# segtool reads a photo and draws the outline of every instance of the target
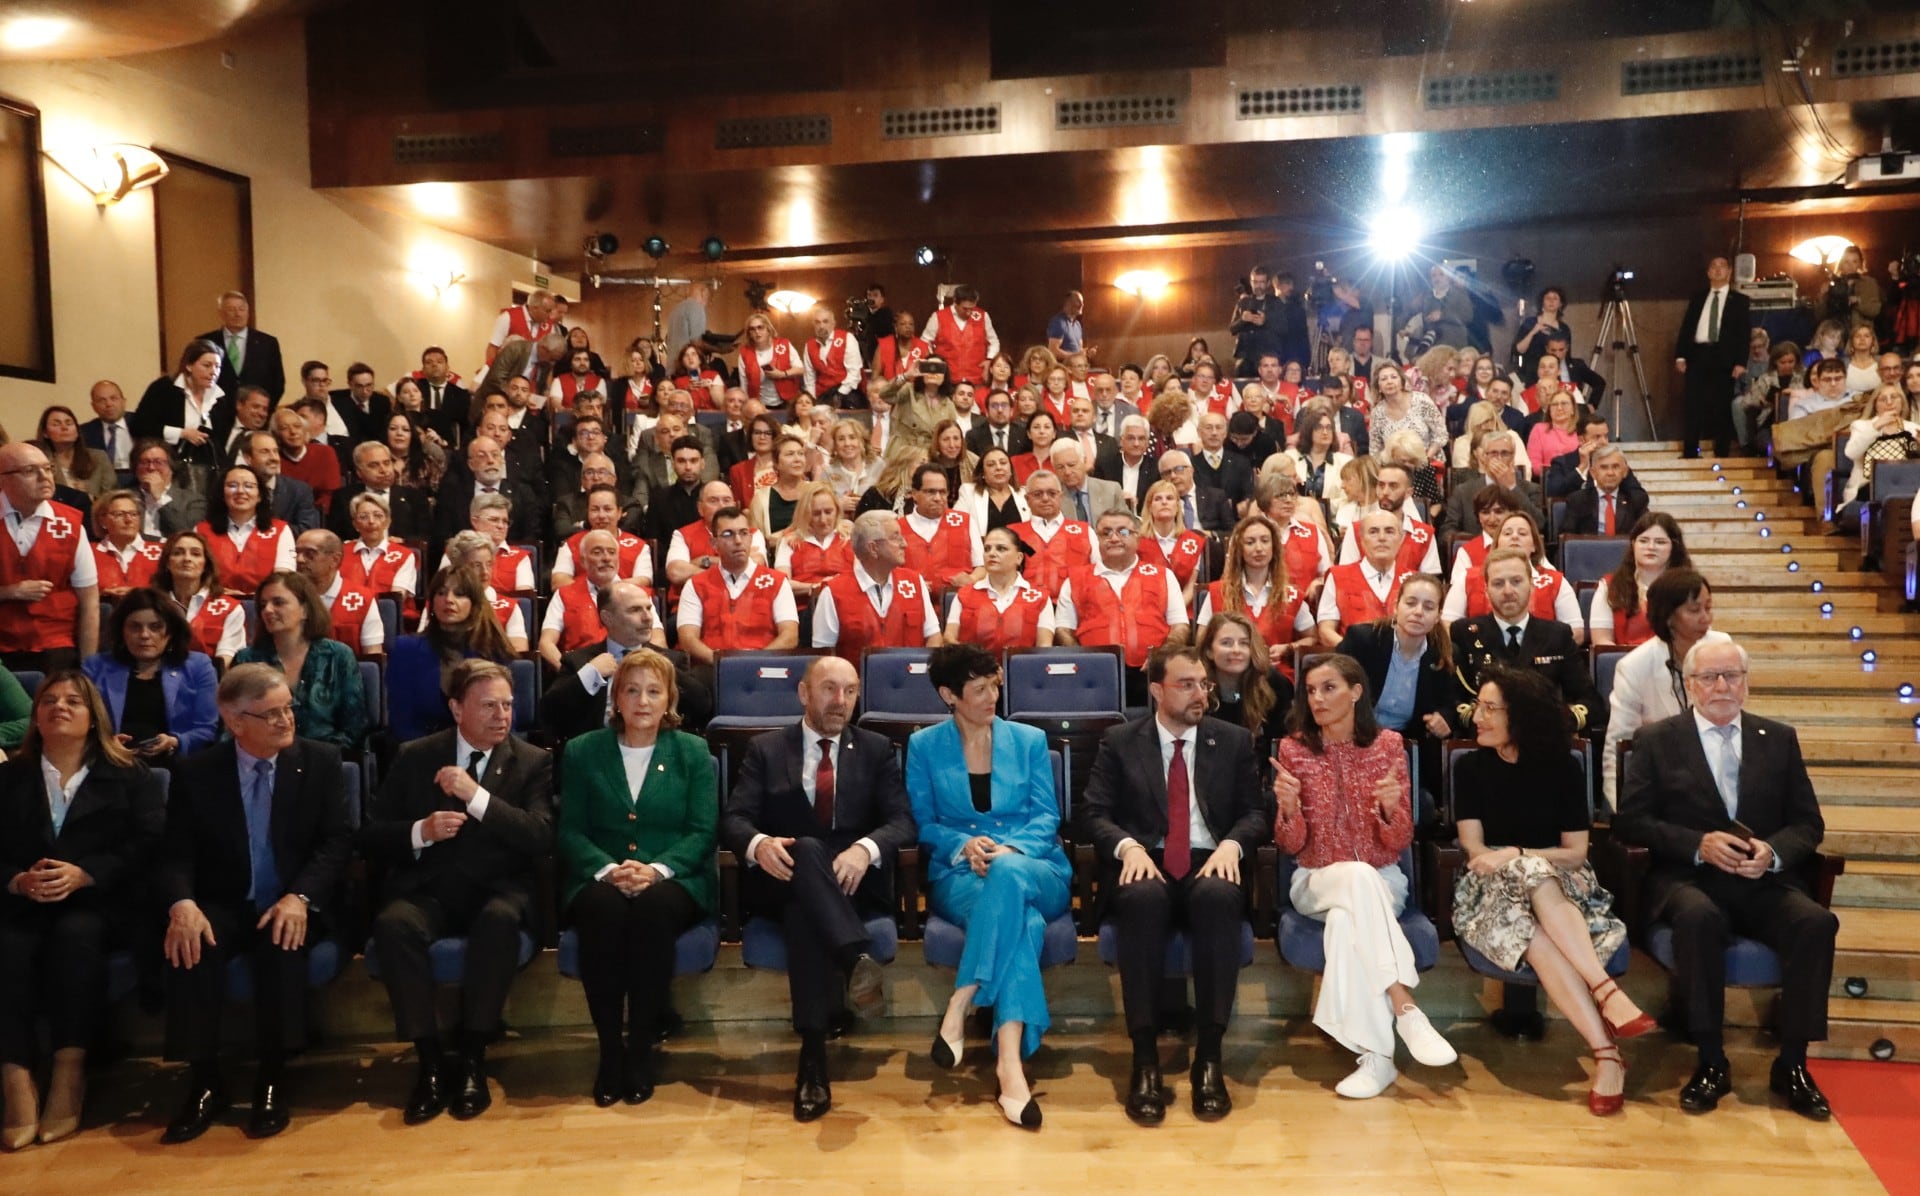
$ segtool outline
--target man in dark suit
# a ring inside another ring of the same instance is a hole
[[[1609,428],[1605,416],[1595,409],[1582,410],[1576,420],[1576,434],[1579,439],[1579,448],[1551,459],[1544,483],[1544,491],[1548,499],[1567,498],[1587,484],[1590,475],[1592,458],[1594,451],[1610,442]]]
[[[1732,268],[1726,256],[1715,255],[1707,265],[1707,288],[1691,297],[1679,326],[1674,356],[1676,370],[1685,377],[1684,431],[1681,440],[1683,458],[1699,458],[1699,440],[1710,435],[1714,439],[1716,456],[1727,457],[1733,437],[1731,402],[1735,385],[1745,376],[1751,324],[1749,299],[1731,286]]]
[[[1234,505],[1225,492],[1215,488],[1196,484],[1193,460],[1185,450],[1175,449],[1162,454],[1158,461],[1157,472],[1160,477],[1173,483],[1180,495],[1183,526],[1189,529],[1222,532],[1230,531],[1237,521]]]
[[[223,434],[215,440],[217,468],[222,472],[236,462],[245,463],[249,447],[247,436],[256,431],[270,431],[272,408],[270,396],[261,388],[248,385],[225,402],[228,414]]]
[[[352,461],[358,480],[335,495],[326,526],[344,541],[356,538],[359,534],[352,521],[351,501],[361,493],[374,493],[387,501],[391,521],[389,534],[412,545],[424,547],[432,532],[427,496],[416,488],[396,484],[397,467],[391,451],[383,442],[368,441],[354,447]]]
[[[1824,833],[1824,822],[1792,727],[1745,713],[1749,655],[1734,642],[1699,643],[1682,665],[1691,711],[1639,729],[1626,770],[1614,832],[1622,841],[1647,847],[1653,856],[1643,895],[1648,916],[1672,924],[1677,981],[1686,1004],[1686,1028],[1699,1052],[1699,1064],[1679,1097],[1687,1112],[1709,1112],[1733,1086],[1723,1043],[1725,952],[1730,934],[1756,938],[1780,955],[1782,981],[1777,1026],[1780,1048],[1768,1085],[1797,1113],[1818,1121],[1830,1117],[1829,1105],[1806,1068],[1807,1045],[1827,1038],[1827,1006],[1838,920],[1810,895],[1808,870]]]
[[[1090,471],[1098,478],[1103,465],[1108,467],[1120,457],[1117,436],[1098,431],[1096,427],[1096,408],[1092,398],[1075,396],[1069,399],[1069,428],[1059,430],[1058,439],[1074,440],[1080,444]],[[1111,381],[1104,373],[1101,377]]]
[[[1225,451],[1244,461],[1257,480],[1260,465],[1286,445],[1286,428],[1279,422],[1249,409],[1236,413],[1228,422]],[[1257,398],[1251,401],[1257,405],[1265,401]]]
[[[1124,498],[1130,508],[1138,512],[1144,512],[1146,491],[1159,479],[1158,461],[1150,455],[1152,436],[1151,428],[1144,416],[1134,415],[1123,420],[1119,439],[1120,455],[1108,463],[1108,473],[1094,475],[1119,484]]]
[[[714,435],[713,447],[720,476],[724,478],[734,465],[752,455],[750,418],[747,413],[748,396],[745,390],[737,386],[726,388],[722,400],[722,410],[726,417],[726,423],[717,429],[709,429]]]
[[[1627,460],[1618,446],[1609,444],[1595,449],[1592,454],[1587,484],[1568,497],[1561,534],[1584,535],[1596,534],[1625,536],[1649,507],[1649,496],[1631,472]]]
[[[291,693],[280,670],[260,663],[229,668],[217,690],[218,709],[230,738],[176,764],[156,885],[170,912],[163,948],[168,961],[166,1058],[190,1062],[187,1099],[162,1139],[171,1145],[199,1138],[230,1105],[218,1066],[229,959],[246,958],[252,972],[258,1069],[247,1133],[255,1138],[274,1136],[289,1124],[283,1061],[305,1041],[308,949],[324,936],[351,849],[348,803],[359,798],[347,789],[337,748],[296,737]]]
[[[848,725],[858,699],[859,677],[853,665],[835,656],[812,661],[799,683],[802,723],[757,737],[749,745],[725,809],[721,834],[743,864],[742,901],[749,914],[779,920],[788,949],[788,981],[801,1045],[793,1109],[796,1121],[815,1121],[832,1107],[825,1046],[830,1022],[843,1006],[843,990],[858,1014],[873,1016],[885,1002],[880,967],[870,955],[866,919],[894,909],[893,866],[898,849],[914,842],[917,834],[896,754],[886,737]]]
[[[966,436],[967,448],[977,456],[983,455],[989,447],[1002,447],[1012,457],[1033,451],[1025,427],[1013,422],[1013,408],[1011,400],[1003,391],[988,395],[985,405],[985,419],[976,422]]]
[[[430,1120],[450,1106],[455,1119],[475,1118],[491,1104],[483,1062],[486,1045],[502,1033],[505,1000],[520,962],[520,935],[538,939],[534,863],[552,849],[553,781],[550,755],[513,735],[513,685],[509,670],[495,662],[472,658],[454,667],[447,685],[456,727],[401,746],[358,841],[368,862],[384,869],[381,890],[386,900],[371,928],[379,965],[394,1008],[399,1039],[414,1042],[421,1072],[403,1116],[409,1126]],[[444,1056],[429,947],[436,939],[466,937],[457,1056]]]
[[[504,451],[492,438],[482,435],[469,440],[466,455],[466,470],[461,473],[449,472],[439,489],[436,505],[435,542],[442,542],[470,526],[472,499],[483,493],[499,493],[507,496],[512,504],[509,540],[515,544],[541,541],[546,515],[539,500],[527,487],[507,478]]]
[[[1475,450],[1475,463],[1480,468],[1459,470],[1449,488],[1445,509],[1439,528],[1440,534],[1480,531],[1481,527],[1476,508],[1477,495],[1490,484],[1501,488],[1519,499],[1522,506],[1544,530],[1546,525],[1540,492],[1536,484],[1518,476],[1515,448],[1504,430],[1490,430],[1482,434],[1482,442]]]
[[[214,346],[222,354],[217,383],[223,393],[233,395],[241,385],[254,385],[264,390],[273,404],[278,404],[285,393],[286,379],[279,343],[273,336],[249,327],[251,316],[250,303],[245,295],[237,291],[228,291],[218,301],[222,327],[195,338]]]
[[[321,527],[322,521],[310,485],[297,479],[284,476],[278,441],[270,431],[245,432],[245,440],[235,446],[241,450],[239,459],[259,472],[266,481],[271,512],[274,518],[291,526],[296,534]]]
[[[83,444],[106,453],[115,470],[121,486],[130,486],[133,481],[132,450],[134,440],[126,414],[126,398],[119,384],[109,380],[102,380],[91,387],[89,400],[96,417],[81,424],[80,431]]]
[[[1484,565],[1486,590],[1493,614],[1456,620],[1450,630],[1456,667],[1467,694],[1479,693],[1482,670],[1492,661],[1535,671],[1555,685],[1574,717],[1576,730],[1601,741],[1608,710],[1597,698],[1586,653],[1575,641],[1567,623],[1531,617],[1529,606],[1533,591],[1533,568],[1522,550],[1496,548],[1489,552]],[[1456,711],[1459,726],[1471,726],[1471,702],[1463,702]]]
[[[707,483],[721,479],[709,475],[708,466],[712,460],[701,452],[698,441],[690,436],[681,436],[670,444],[670,459],[675,480],[670,486],[650,489],[642,533],[655,545],[655,572],[661,571],[666,546],[670,543],[674,532],[700,518],[700,495]]]
[[[1354,396],[1351,379],[1340,375],[1332,375],[1320,379],[1320,395],[1327,398],[1333,405],[1338,436],[1347,438],[1344,446],[1336,439],[1336,448],[1343,452],[1350,452],[1354,455],[1364,455],[1369,442],[1366,416],[1348,402]],[[1357,371],[1357,365],[1355,377],[1362,377]]]
[[[133,455],[136,480],[135,491],[142,503],[142,534],[151,537],[164,537],[192,528],[205,517],[205,495],[177,484],[174,480],[172,452],[159,439],[142,439],[136,443]]]
[[[1200,417],[1198,424],[1200,445],[1191,455],[1195,488],[1216,490],[1225,494],[1237,514],[1252,497],[1254,486],[1254,470],[1245,458],[1227,450],[1228,420],[1223,414],[1208,412]]]
[[[1083,801],[1083,823],[1100,860],[1105,912],[1117,925],[1123,1004],[1134,1053],[1126,1103],[1127,1116],[1144,1125],[1164,1121],[1166,1103],[1157,1050],[1159,1004],[1168,942],[1175,930],[1184,929],[1191,942],[1197,1038],[1191,1075],[1193,1112],[1204,1120],[1222,1117],[1232,1110],[1221,1067],[1221,1044],[1232,1013],[1241,960],[1241,933],[1248,906],[1254,852],[1270,837],[1272,820],[1260,788],[1251,734],[1244,728],[1206,716],[1212,690],[1205,659],[1195,647],[1157,650],[1148,662],[1149,688],[1156,714],[1108,730],[1096,756]]]
[[[346,428],[346,441],[349,446],[368,440],[384,440],[385,429],[391,409],[391,398],[377,389],[373,368],[363,362],[355,362],[347,368],[347,389],[330,391],[329,398],[334,410]],[[340,453],[341,445],[334,444],[335,452]]]
[[[430,346],[421,353],[421,367],[416,376],[422,391],[427,425],[440,434],[450,448],[457,450],[463,447],[470,430],[469,415],[471,396],[450,374],[447,352],[439,346]]]
[[[625,578],[599,590],[595,603],[607,638],[563,654],[561,665],[541,700],[540,712],[543,723],[556,743],[606,726],[609,697],[606,689],[625,654],[650,643],[657,620],[653,596],[646,587]],[[709,688],[684,667],[684,658],[676,651],[662,652],[675,662],[681,727],[696,732],[712,717],[713,699]]]
[[[1606,395],[1606,379],[1599,375],[1585,360],[1572,356],[1570,334],[1563,328],[1549,335],[1546,352],[1561,363],[1561,374],[1563,382],[1582,391],[1584,406],[1598,407]]]

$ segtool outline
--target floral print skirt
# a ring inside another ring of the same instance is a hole
[[[1484,875],[1464,870],[1456,881],[1453,927],[1460,938],[1505,971],[1517,970],[1538,927],[1531,902],[1531,892],[1541,884],[1557,883],[1564,896],[1585,918],[1596,956],[1604,965],[1626,940],[1626,926],[1611,913],[1612,896],[1600,886],[1590,866],[1584,863],[1575,871],[1565,871],[1536,855],[1519,856],[1491,874]]]

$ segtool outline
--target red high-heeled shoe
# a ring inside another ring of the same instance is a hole
[[[1616,1024],[1607,1017],[1603,1007],[1616,995],[1624,995],[1615,980],[1610,977],[1589,988],[1597,1010],[1615,1039],[1629,1039],[1639,1037],[1657,1028],[1657,1020],[1642,1011],[1624,1024]]]
[[[1589,1111],[1596,1116],[1609,1116],[1620,1111],[1624,1104],[1624,1088],[1621,1094],[1603,1095],[1591,1089],[1588,1096]],[[1627,1067],[1617,1045],[1610,1044],[1591,1051],[1596,1064],[1608,1062],[1615,1063],[1621,1068],[1623,1086]],[[1596,1085],[1598,1080],[1598,1075],[1596,1070]]]

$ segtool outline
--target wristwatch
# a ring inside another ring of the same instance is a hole
[[[310,907],[312,903],[311,898],[304,894],[298,893],[294,894],[299,900],[301,900],[304,906]]]

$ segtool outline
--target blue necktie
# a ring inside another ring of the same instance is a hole
[[[258,909],[264,909],[277,901],[282,894],[271,838],[271,810],[274,766],[272,761],[260,760],[253,764],[253,776],[248,785],[244,803],[251,863],[252,880],[249,897]]]
[[[1730,818],[1737,818],[1739,795],[1738,775],[1740,764],[1734,749],[1734,736],[1738,728],[1732,724],[1713,728],[1719,739],[1712,766],[1717,788]]]
[[[1197,520],[1193,495],[1190,493],[1183,498],[1184,523],[1187,529],[1192,530],[1197,527]]]

